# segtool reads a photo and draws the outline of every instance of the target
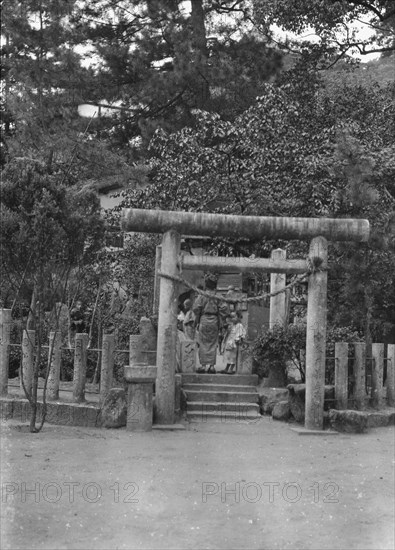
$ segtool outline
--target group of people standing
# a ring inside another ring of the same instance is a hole
[[[180,313],[179,319],[185,339],[197,341],[200,366],[197,372],[215,374],[216,370],[217,348],[224,355],[225,369],[219,372],[225,374],[235,374],[237,369],[237,363],[239,347],[245,337],[246,332],[241,321],[241,312],[236,310],[236,304],[226,302],[218,300],[216,296],[217,277],[211,274],[205,278],[205,289],[209,295],[199,294],[193,303],[190,299],[185,300],[183,305],[184,311]]]

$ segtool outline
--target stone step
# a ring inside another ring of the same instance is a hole
[[[246,385],[219,384],[211,383],[213,384],[195,383],[187,383],[182,386],[185,391],[217,391],[221,392],[234,391],[238,391],[252,393],[256,393],[256,386]]]
[[[233,375],[217,374],[206,374],[186,373],[182,373],[182,385],[191,383],[204,384],[208,383],[237,385],[242,385],[257,386],[258,382],[258,375],[250,374],[237,374]]]
[[[187,402],[187,412],[199,412],[203,414],[207,412],[215,412],[228,411],[238,412],[243,415],[244,411],[248,412],[255,412],[255,415],[258,415],[260,410],[258,404],[249,402],[214,402],[197,401],[193,402]]]
[[[236,391],[229,392],[209,391],[210,390],[202,391],[196,391],[186,390],[187,398],[187,402],[199,401],[210,402],[222,402],[245,403],[243,402],[258,403],[259,398],[257,393]]]
[[[250,411],[241,411],[239,415],[237,411],[222,411],[218,411],[206,412],[203,414],[200,412],[195,411],[187,412],[187,418],[189,422],[201,423],[210,422],[238,423],[249,422],[257,422],[261,417],[259,413],[254,410]]]

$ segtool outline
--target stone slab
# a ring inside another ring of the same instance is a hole
[[[307,429],[303,427],[290,427],[291,430],[299,435],[303,435],[324,436],[328,436],[337,435],[340,433],[339,432],[331,430],[317,430]]]
[[[46,421],[50,424],[84,427],[96,427],[100,426],[100,410],[97,404],[57,402],[47,402],[47,414]],[[27,400],[19,398],[0,398],[0,414],[2,419],[14,419],[23,422],[28,421],[30,417],[30,406]],[[37,422],[40,421],[42,413],[42,402],[38,401],[38,407]]]
[[[186,430],[186,427],[182,424],[171,424],[167,425],[163,424],[155,424],[152,426],[152,430],[165,431],[179,431]]]
[[[157,376],[157,366],[141,365],[134,365],[132,366],[124,366],[124,377],[127,383],[132,383],[136,384],[143,383],[154,382]]]

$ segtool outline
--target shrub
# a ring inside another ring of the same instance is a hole
[[[305,348],[306,336],[306,327],[303,323],[289,325],[287,328],[277,324],[271,329],[262,333],[255,342],[252,349],[253,357],[257,365],[256,373],[261,377],[268,376],[271,368],[275,365],[276,369],[280,368],[283,372],[284,376],[286,375],[286,365],[288,361],[293,361],[301,373],[302,379],[304,381],[304,367],[300,359],[300,350]]]
[[[306,349],[306,324],[302,323],[298,323],[284,327],[279,324],[275,325],[272,329],[262,332],[255,342],[252,349],[253,357],[256,363],[256,373],[261,377],[268,376],[272,366],[282,369],[285,376],[287,362],[292,361],[298,369],[301,375],[302,382],[305,382],[305,365],[299,351]],[[326,362],[325,384],[334,384],[335,360],[334,362],[335,342],[345,342],[350,343],[361,341],[363,337],[360,332],[349,326],[341,327],[328,327],[327,333]]]

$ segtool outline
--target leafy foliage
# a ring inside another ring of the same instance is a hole
[[[96,254],[102,243],[103,221],[100,216],[99,202],[96,194],[89,191],[76,191],[59,182],[58,177],[48,172],[47,166],[41,163],[24,159],[10,161],[3,170],[1,186],[1,213],[0,250],[2,278],[0,290],[3,307],[13,307],[21,292],[25,291],[25,297],[31,305],[29,315],[36,328],[37,345],[34,364],[32,393],[26,392],[32,411],[30,422],[30,431],[36,432],[37,396],[38,380],[41,362],[41,352],[45,336],[45,310],[52,309],[57,301],[62,301],[69,274],[72,268],[82,268],[85,264],[94,260]],[[45,414],[41,424],[40,430],[45,419]]]
[[[326,59],[331,56],[335,62],[351,53],[366,55],[373,52],[378,53],[393,53],[395,49],[395,9],[392,0],[364,0],[327,2],[320,0],[253,0],[255,22],[261,25],[262,31],[271,34],[272,25],[276,25],[285,31],[295,33],[296,39],[287,38],[281,42],[284,47],[294,52],[308,51],[315,57]],[[313,41],[302,35],[314,35]],[[361,26],[365,32],[361,33]]]
[[[302,382],[305,382],[306,373],[304,355],[300,353],[306,349],[306,325],[300,322],[296,324],[292,324],[287,327],[277,324],[271,329],[267,331],[263,331],[254,343],[252,350],[252,355],[258,366],[257,371],[260,377],[267,377],[271,369],[276,369],[281,368],[285,374],[287,363],[291,361],[300,372]],[[352,343],[363,340],[361,333],[349,326],[335,327],[337,326],[330,326],[327,331],[326,370],[326,383],[330,384],[334,384],[334,376],[335,362],[334,364],[335,343],[340,342]]]
[[[193,124],[192,109],[203,109],[231,119],[248,107],[260,92],[262,83],[276,74],[281,65],[281,54],[268,45],[267,40],[253,32],[248,1],[227,0],[219,2],[192,1],[189,9],[184,3],[163,1],[150,2],[114,0],[97,0],[82,4],[80,13],[74,16],[75,25],[87,38],[99,60],[97,75],[98,87],[107,101],[120,101],[125,109],[120,117],[114,117],[108,124],[111,129],[111,140],[120,146],[133,143],[136,137],[142,137],[144,149],[158,126],[167,131],[173,131]]]
[[[330,250],[332,270],[329,277],[337,280],[331,291],[330,318],[346,325],[351,323],[367,332],[377,311],[376,338],[385,338],[393,328],[394,245],[395,167],[395,117],[392,86],[350,86],[342,80],[328,89],[315,73],[297,74],[292,71],[283,77],[283,85],[266,84],[264,96],[232,122],[223,120],[216,114],[196,111],[196,128],[185,128],[170,135],[158,130],[151,144],[152,183],[145,188],[126,193],[123,206],[275,216],[338,217],[368,217],[372,227],[372,236],[368,245],[333,245]],[[301,254],[300,244],[287,244],[289,255]],[[263,253],[262,243],[257,243],[245,253]],[[362,295],[354,295],[357,288],[361,289]],[[356,299],[355,311],[350,305]]]

